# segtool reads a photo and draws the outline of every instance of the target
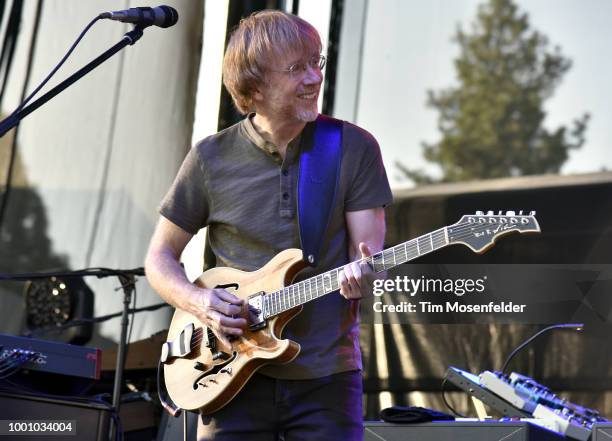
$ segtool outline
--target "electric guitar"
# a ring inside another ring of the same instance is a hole
[[[269,363],[286,363],[294,360],[300,350],[300,344],[280,337],[283,329],[289,321],[301,311],[302,305],[339,289],[339,275],[343,268],[334,269],[291,285],[294,276],[305,267],[300,249],[288,249],[278,254],[259,270],[251,272],[219,267],[208,270],[194,282],[202,288],[224,288],[246,301],[241,315],[248,321],[248,328],[227,347],[209,329],[193,316],[181,310],[175,311],[161,355],[166,387],[171,398],[181,409],[198,410],[205,414],[212,413],[223,407],[235,396],[258,369]],[[482,212],[464,216],[456,223],[384,250],[365,259],[375,272],[382,272],[449,245],[463,244],[477,253],[484,253],[500,236],[513,232],[541,232],[534,211],[527,215],[510,211],[497,214],[491,211],[486,214]]]

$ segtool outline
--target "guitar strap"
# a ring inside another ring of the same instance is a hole
[[[319,261],[320,253],[325,233],[329,225],[335,202],[340,173],[342,153],[342,121],[323,115],[319,115],[316,121],[313,136],[303,136],[300,142],[300,158],[298,182],[298,196],[297,201],[299,233],[304,262],[315,267]]]

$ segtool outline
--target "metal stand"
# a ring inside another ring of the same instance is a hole
[[[132,45],[142,37],[144,27],[140,25],[136,25],[133,29],[125,34],[121,41],[93,60],[69,77],[29,105],[0,122],[0,137],[4,136],[8,131],[19,124],[22,119],[70,86],[81,78],[128,45]]]

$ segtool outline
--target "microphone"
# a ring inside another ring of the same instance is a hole
[[[504,374],[510,362],[519,351],[525,347],[539,336],[553,329],[566,328],[572,329],[578,331],[582,331],[585,325],[581,323],[568,323],[566,324],[558,324],[549,326],[541,330],[529,338],[516,348],[511,353],[506,360],[501,370],[501,373]]]
[[[178,20],[178,13],[174,8],[164,5],[153,8],[149,7],[137,7],[124,10],[108,12],[104,12],[99,15],[99,18],[115,20],[125,23],[131,23],[139,25],[148,26],[154,25],[162,28],[166,28],[175,25]]]

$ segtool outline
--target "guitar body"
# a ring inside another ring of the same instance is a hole
[[[230,401],[242,388],[254,373],[261,367],[270,363],[287,363],[296,358],[300,350],[299,344],[290,340],[280,338],[283,329],[290,320],[301,311],[302,306],[298,306],[268,320],[261,329],[253,331],[247,328],[242,335],[232,342],[230,347],[225,347],[216,338],[216,350],[224,354],[225,358],[213,359],[213,351],[207,345],[210,334],[205,326],[193,316],[181,310],[176,310],[172,319],[166,342],[174,342],[176,352],[180,345],[188,345],[180,356],[169,357],[164,364],[164,376],[167,390],[172,399],[179,407],[189,410],[199,410],[205,414],[217,411]],[[243,299],[262,291],[267,293],[276,291],[289,284],[297,272],[306,266],[302,260],[302,251],[298,249],[288,249],[278,254],[263,267],[256,271],[247,272],[229,268],[214,268],[205,272],[195,281],[196,285],[205,288],[223,287],[238,297]],[[248,319],[248,309],[246,304],[242,316]]]

